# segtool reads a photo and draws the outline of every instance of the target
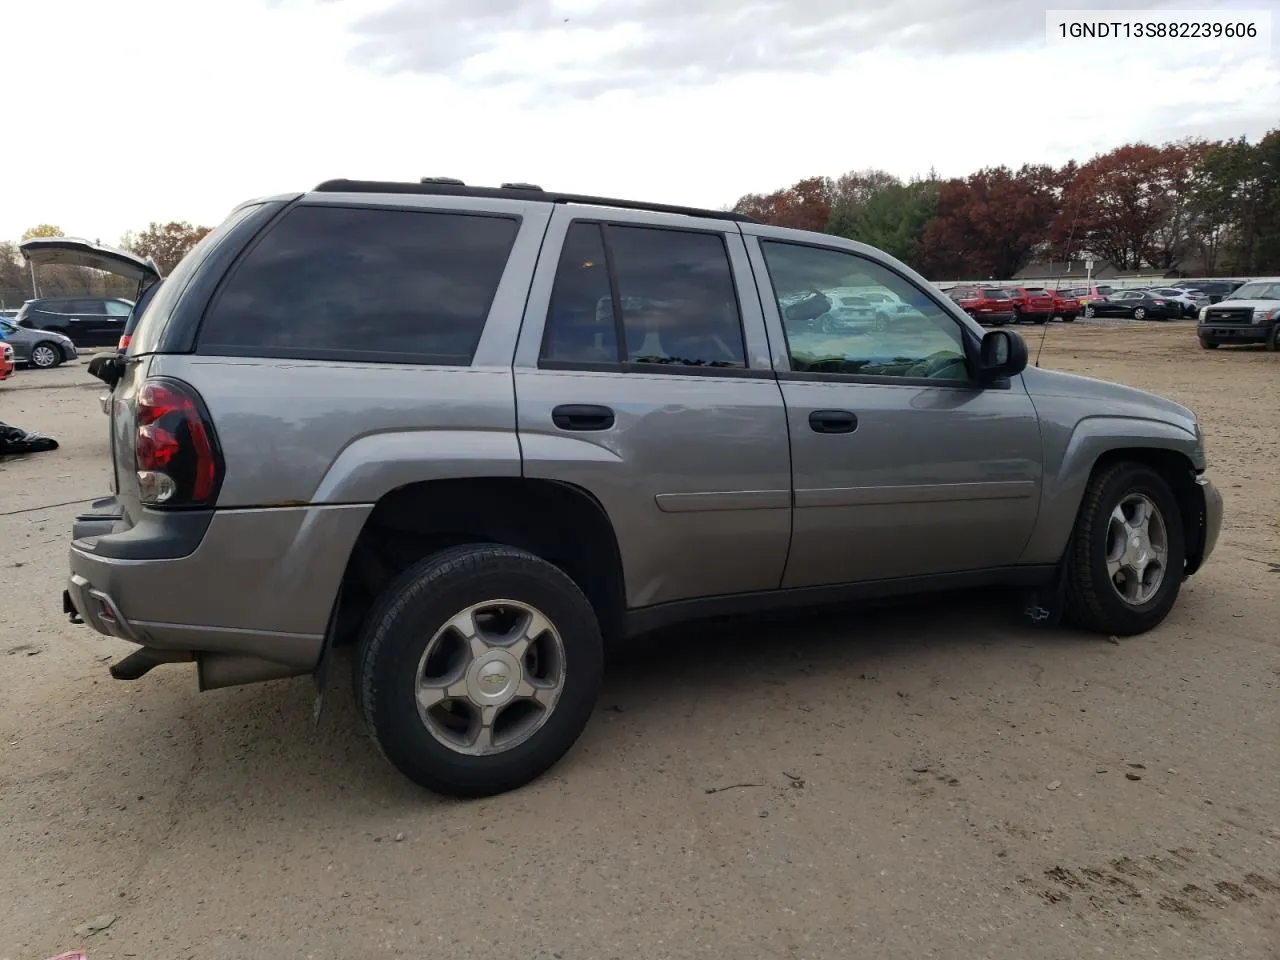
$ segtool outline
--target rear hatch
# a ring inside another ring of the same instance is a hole
[[[23,257],[32,266],[60,265],[90,268],[110,273],[132,280],[138,284],[139,292],[159,278],[161,274],[152,260],[129,252],[93,243],[80,238],[64,237],[36,237],[22,242],[19,247]]]

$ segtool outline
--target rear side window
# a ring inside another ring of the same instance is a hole
[[[1005,291],[1001,289],[983,289],[982,294],[985,298],[998,300],[1009,299],[1009,294]]]
[[[626,363],[652,365],[678,373],[683,368],[745,368],[745,349],[734,278],[721,234],[579,221],[569,227],[559,262],[542,349],[542,361],[565,364]]]
[[[201,353],[291,358],[465,364],[471,361],[520,225],[516,218],[488,215],[305,205],[293,208],[254,245],[235,269],[207,315],[198,340]]]
[[[104,301],[105,313],[111,316],[126,317],[131,313],[132,308],[129,304],[122,301],[114,300]]]

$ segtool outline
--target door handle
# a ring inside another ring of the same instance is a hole
[[[607,406],[591,404],[566,404],[555,407],[552,412],[553,423],[560,429],[579,431],[598,431],[610,429],[615,424],[615,415],[613,410]]]
[[[808,419],[811,429],[819,433],[830,434],[855,432],[858,422],[856,415],[850,411],[836,410],[817,410],[811,412]]]

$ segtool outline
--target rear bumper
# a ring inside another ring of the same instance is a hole
[[[1013,322],[1017,314],[1013,310],[1005,311],[994,311],[977,309],[972,311],[972,315],[981,323],[988,324],[997,324]]]
[[[319,661],[331,609],[353,544],[371,508],[367,506],[314,507],[213,511],[204,516],[145,511],[136,524],[130,524],[112,498],[97,502],[93,513],[76,518],[69,558],[70,571],[63,597],[64,612],[80,618],[98,632],[156,650],[244,655],[308,671]]]

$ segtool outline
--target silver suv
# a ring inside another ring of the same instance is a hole
[[[549,768],[573,745],[594,710],[608,644],[679,620],[959,588],[1011,586],[1032,592],[1031,615],[1114,635],[1145,632],[1166,618],[1183,582],[1212,552],[1223,504],[1207,478],[1198,420],[1185,407],[1134,389],[1027,366],[1026,345],[1012,330],[985,331],[924,278],[880,251],[836,237],[772,227],[724,213],[551,193],[521,183],[482,189],[436,179],[419,183],[341,181],[240,206],[165,279],[124,353],[101,366],[110,395],[114,493],[75,521],[64,612],[140,647],[111,670],[133,680],[160,662],[195,661],[200,689],[322,671],[334,644],[355,643],[359,706],[384,755],[409,778],[438,792],[480,796],[519,787]],[[830,315],[859,290],[903,305],[885,324],[846,324]]]

